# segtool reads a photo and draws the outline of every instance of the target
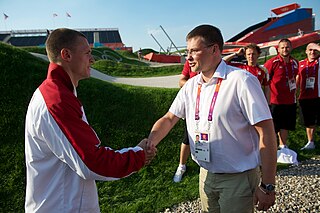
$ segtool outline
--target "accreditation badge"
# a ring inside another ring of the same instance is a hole
[[[294,79],[294,78],[290,79],[288,81],[289,88],[291,92],[293,90],[296,89],[296,83]]]
[[[195,132],[194,138],[195,150],[195,158],[200,161],[210,162],[210,146],[209,148],[210,134],[207,132]]]
[[[315,77],[308,77],[306,80],[306,89],[314,89],[315,79]]]

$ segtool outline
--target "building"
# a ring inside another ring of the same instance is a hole
[[[132,47],[126,47],[122,40],[118,28],[93,28],[91,29],[75,29],[81,32],[87,37],[89,44],[93,47],[99,47],[103,46],[108,47],[114,50],[123,50],[132,51]],[[24,47],[45,46],[45,42],[47,37],[51,30],[46,29],[38,30],[20,30],[4,31],[0,31],[0,41],[19,47]]]

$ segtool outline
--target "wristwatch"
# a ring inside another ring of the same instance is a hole
[[[260,184],[260,187],[266,191],[266,193],[274,192],[275,190],[275,185],[273,184],[264,184],[262,181]]]

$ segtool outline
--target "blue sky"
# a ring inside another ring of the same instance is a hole
[[[202,24],[211,24],[216,26],[221,29],[224,39],[227,40],[248,27],[259,22],[266,20],[271,14],[271,9],[292,3],[296,3],[300,4],[302,8],[312,8],[315,15],[316,13],[316,29],[320,29],[320,0],[302,0],[298,1],[280,0],[224,0],[220,1],[210,0],[201,0],[197,1],[185,0],[160,0],[156,1],[146,0],[37,0],[0,0],[0,10],[2,17],[0,23],[0,31],[11,30],[38,29],[52,29],[61,27],[65,27],[77,29],[82,28],[118,28],[123,42],[127,47],[133,47],[134,52],[141,48],[152,48],[156,50],[160,49],[158,45],[151,36],[150,33],[156,38],[163,48],[168,48],[171,43],[159,26],[161,25],[172,39],[176,46],[186,46],[185,37],[188,32],[196,26]],[[3,13],[10,16],[4,21]],[[71,17],[67,17],[66,13],[70,13]],[[59,16],[53,17],[54,12]]]

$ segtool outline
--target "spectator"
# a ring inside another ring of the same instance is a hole
[[[299,27],[298,32],[298,36],[301,37],[305,34],[304,33]]]
[[[187,36],[187,48],[188,52],[187,59],[193,72],[200,72],[202,73],[188,80],[180,90],[167,113],[154,124],[149,135],[148,146],[152,148],[161,141],[181,118],[185,118],[186,120],[192,158],[200,166],[199,187],[202,208],[202,212],[253,212],[255,202],[259,205],[256,207],[260,210],[266,210],[274,204],[275,198],[274,188],[276,169],[276,138],[271,115],[267,102],[264,96],[257,78],[243,70],[229,66],[222,60],[221,55],[223,47],[223,38],[219,29],[210,25],[200,25],[193,29]],[[201,140],[195,144],[196,135],[206,134],[208,141]],[[261,164],[262,176],[259,171]],[[260,176],[262,181],[259,187]]]
[[[279,148],[286,148],[287,146],[288,130],[295,130],[296,120],[296,83],[295,79],[298,72],[298,61],[291,56],[292,46],[290,40],[286,39],[279,40],[277,51],[278,49],[278,55],[268,60],[264,65],[267,69],[269,73],[270,80],[270,91],[271,95],[270,100],[270,106],[272,115],[274,120],[275,130],[278,135],[279,139]]]
[[[142,60],[142,52],[141,47],[138,51],[138,59],[141,60]]]
[[[88,123],[82,105],[77,97],[76,88],[80,79],[90,78],[90,65],[94,62],[90,47],[86,38],[82,33],[69,29],[55,29],[49,36],[46,42],[46,49],[50,63],[46,80],[35,90],[27,111],[25,129],[25,153],[27,172],[27,180],[25,206],[25,212],[100,212],[98,200],[98,195],[95,180],[115,180],[126,177],[142,168],[145,164],[149,162],[155,154],[155,149],[146,152],[146,140],[142,140],[136,147],[123,149],[116,151],[108,147],[102,147],[96,133]]]
[[[258,59],[261,53],[261,51],[260,47],[253,43],[251,43],[242,48],[240,48],[237,52],[224,57],[223,60],[225,60],[229,65],[237,67],[246,70],[257,77],[261,85],[263,90],[266,97],[266,98],[269,97],[269,87],[268,83],[269,79],[268,70],[262,66],[261,67],[258,63]],[[246,59],[247,63],[232,62],[232,59],[237,56],[243,56],[243,54]]]
[[[302,149],[306,149],[307,150],[315,148],[314,139],[314,134],[316,130],[316,125],[320,125],[320,95],[319,88],[320,90],[319,73],[319,67],[320,59],[319,61],[320,51],[320,46],[315,43],[311,43],[306,46],[306,51],[307,58],[299,62],[299,73],[297,77],[297,83],[300,89],[299,98],[299,104],[303,122],[306,128],[306,132],[308,141]]]
[[[184,138],[181,144],[180,152],[180,156],[179,165],[175,173],[173,180],[175,182],[180,182],[184,173],[186,172],[186,164],[188,157],[190,154],[190,148],[186,123],[185,126]],[[187,80],[197,75],[199,73],[197,72],[192,72],[188,61],[186,61],[184,65],[184,67],[180,76],[179,84],[180,88],[187,82]]]

